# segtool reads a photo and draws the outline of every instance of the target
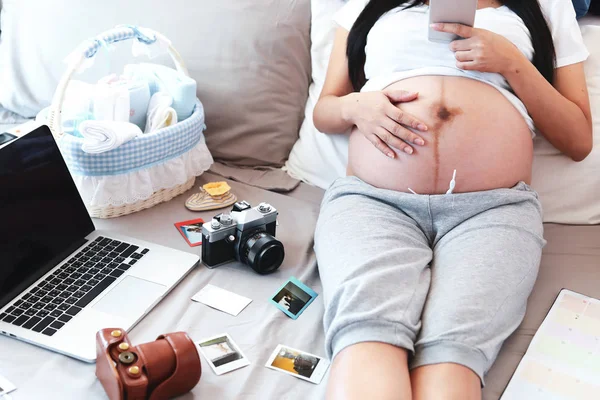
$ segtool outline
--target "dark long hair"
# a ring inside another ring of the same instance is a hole
[[[355,90],[359,90],[366,82],[364,74],[364,66],[366,58],[365,49],[368,33],[383,14],[399,6],[404,6],[403,9],[408,9],[425,3],[425,0],[370,0],[354,24],[348,35],[346,54],[348,58],[349,73],[350,79]],[[549,83],[553,83],[555,60],[555,51],[551,32],[541,10],[538,0],[503,0],[503,4],[520,17],[530,32],[534,53],[532,63]]]

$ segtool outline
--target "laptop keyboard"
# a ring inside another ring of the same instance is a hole
[[[0,320],[18,326],[38,332],[48,336],[52,336],[134,264],[150,251],[146,249],[141,249],[137,246],[100,236],[71,257],[67,262],[35,287],[30,290],[0,315]]]

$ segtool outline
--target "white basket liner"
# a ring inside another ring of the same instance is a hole
[[[103,176],[90,176],[72,175],[74,180],[86,205],[99,207],[114,206],[120,206],[126,204],[131,204],[148,199],[156,192],[163,189],[168,189],[186,182],[190,179],[201,174],[210,168],[214,160],[203,139],[189,152],[160,164],[137,171],[119,175]]]

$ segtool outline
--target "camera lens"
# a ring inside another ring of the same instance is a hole
[[[285,255],[282,243],[266,232],[260,231],[249,236],[243,246],[242,252],[243,258],[241,261],[247,264],[260,274],[267,274],[277,269],[282,263]]]

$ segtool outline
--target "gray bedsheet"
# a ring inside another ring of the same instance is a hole
[[[215,399],[317,399],[324,397],[327,375],[321,385],[315,385],[263,367],[269,355],[277,344],[282,343],[320,355],[324,355],[322,323],[323,304],[321,295],[295,322],[267,302],[269,298],[287,278],[293,275],[321,294],[321,287],[312,246],[312,235],[323,191],[303,184],[287,195],[277,194],[236,182],[229,182],[238,197],[254,203],[268,201],[280,210],[278,233],[286,248],[286,259],[280,270],[270,276],[259,276],[247,267],[237,264],[226,265],[213,270],[199,266],[130,333],[135,344],[152,340],[161,333],[182,330],[187,331],[195,340],[223,332],[229,333],[250,359],[252,365],[217,377],[202,358],[203,376],[195,390],[182,398]],[[586,227],[546,225],[548,245],[545,249],[541,270],[524,323],[507,342],[496,364],[488,375],[484,398],[497,400],[560,288],[565,287],[600,298],[600,226]],[[0,372],[19,386],[13,399],[102,399],[106,396],[94,375],[94,365],[87,364],[5,337],[0,337]],[[112,220],[95,220],[98,228],[109,229],[186,251],[200,251],[188,247],[174,227],[175,222],[199,217],[210,218],[216,212],[194,213],[185,209],[184,202],[191,191],[169,202],[139,213]],[[238,316],[234,317],[190,300],[191,296],[209,283],[254,299],[252,303]],[[220,178],[206,173],[197,181],[197,185]]]
[[[217,377],[202,358],[203,375],[193,394],[182,398],[217,399],[273,399],[322,398],[326,384],[315,385],[264,367],[268,357],[277,344],[281,343],[324,356],[321,318],[323,311],[322,295],[318,297],[297,320],[291,320],[267,301],[286,279],[293,275],[320,294],[321,289],[312,248],[312,235],[318,212],[318,199],[323,191],[308,187],[298,190],[296,196],[313,199],[308,201],[271,192],[234,182],[229,182],[238,198],[256,204],[265,200],[280,210],[277,237],[285,244],[286,256],[283,266],[276,272],[267,276],[260,276],[248,267],[236,263],[211,270],[200,265],[131,331],[131,338],[134,343],[149,341],[166,332],[185,331],[195,340],[224,332],[229,333],[249,358],[252,365]],[[13,399],[104,399],[105,395],[102,387],[95,377],[94,366],[12,339],[0,336],[0,375],[4,375],[18,386]],[[112,220],[94,220],[97,227],[123,233],[146,240],[190,252],[198,252],[201,248],[189,248],[174,226],[175,222],[201,217],[208,220],[219,211],[196,213],[186,210],[184,203],[191,191],[169,202],[141,212]],[[208,283],[224,288],[254,300],[237,318],[190,300],[193,295]],[[209,174],[205,174],[197,180],[196,187],[210,180],[223,179]]]

